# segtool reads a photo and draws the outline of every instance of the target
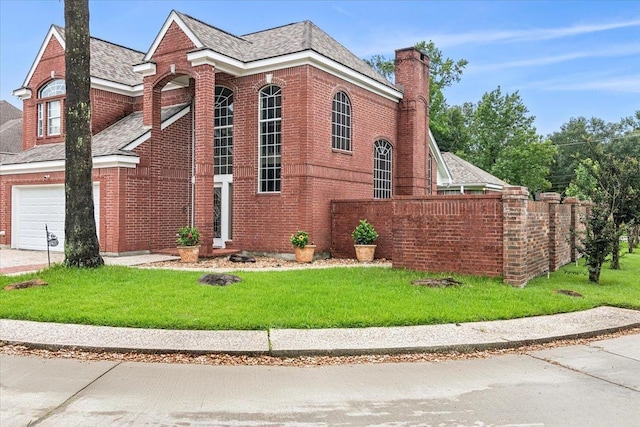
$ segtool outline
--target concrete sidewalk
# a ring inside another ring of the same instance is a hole
[[[608,307],[599,308],[578,312],[500,321],[422,326],[340,329],[312,329],[306,330],[278,329],[251,331],[205,331],[142,329],[60,324],[0,319],[0,341],[51,349],[68,348],[113,351],[132,351],[162,353],[174,352],[244,354],[252,355],[265,354],[276,356],[319,355],[387,354],[406,352],[433,352],[451,350],[469,351],[479,349],[513,347],[525,344],[548,342],[559,339],[586,337],[640,326],[640,311]]]
[[[19,250],[15,249],[0,248],[0,274],[7,275],[11,275],[20,274],[37,271],[48,267],[49,259],[46,251]],[[106,265],[116,265],[133,266],[153,262],[157,262],[177,259],[180,257],[164,254],[138,254],[134,255],[114,256],[103,256]],[[64,260],[64,253],[60,252],[50,252],[49,256],[51,264],[60,263]]]

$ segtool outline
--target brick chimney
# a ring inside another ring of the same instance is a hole
[[[395,82],[404,88],[404,95],[399,104],[397,145],[396,150],[396,171],[395,175],[397,195],[419,195],[430,194],[427,188],[428,159],[429,155],[429,58],[414,47],[396,50],[395,63]],[[432,183],[435,187],[435,178]]]

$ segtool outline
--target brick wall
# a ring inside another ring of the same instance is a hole
[[[336,200],[332,202],[331,219],[331,250],[334,257],[354,257],[353,244],[350,234],[360,218],[367,218],[381,235],[377,243],[376,258],[391,258],[394,267],[434,272],[445,272],[502,277],[505,282],[517,286],[523,286],[531,279],[575,260],[578,256],[575,246],[575,230],[581,230],[580,217],[587,209],[572,198],[560,204],[560,195],[547,192],[539,202],[528,201],[528,190],[523,187],[507,187],[501,194],[409,197],[397,197],[392,200]]]

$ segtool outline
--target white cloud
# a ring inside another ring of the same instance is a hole
[[[491,30],[462,33],[416,33],[412,34],[400,33],[393,34],[393,31],[379,31],[383,35],[371,37],[368,43],[356,48],[360,55],[367,56],[383,52],[392,52],[400,46],[411,46],[422,40],[433,40],[439,49],[455,46],[466,45],[485,45],[499,43],[511,43],[550,40],[633,27],[640,27],[640,18],[630,20],[597,24],[577,24],[565,27],[555,28],[538,28],[515,30]]]
[[[498,63],[471,65],[467,68],[466,73],[476,72],[499,70],[507,68],[528,67],[540,66],[587,58],[603,58],[620,57],[636,55],[640,55],[640,43],[633,45],[623,45],[584,51],[578,51],[555,55],[538,57]]]
[[[534,89],[544,91],[591,91],[610,92],[634,94],[640,94],[640,74],[618,75],[603,76],[599,75],[574,74],[558,79],[531,82],[531,83],[521,86],[521,88]]]

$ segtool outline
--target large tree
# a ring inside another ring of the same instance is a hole
[[[65,106],[65,154],[66,158],[65,169],[65,265],[73,267],[96,267],[105,263],[99,253],[99,245],[94,217],[92,174],[90,82],[90,45],[88,0],[64,0],[65,20],[65,56],[66,70],[65,75],[67,92]]]
[[[532,193],[547,190],[551,185],[547,180],[550,165],[553,161],[556,149],[549,141],[544,141],[537,133],[533,124],[535,117],[531,115],[517,92],[504,94],[499,87],[493,91],[484,94],[478,104],[465,110],[469,124],[470,146],[461,154],[477,166],[514,185],[527,186]]]

